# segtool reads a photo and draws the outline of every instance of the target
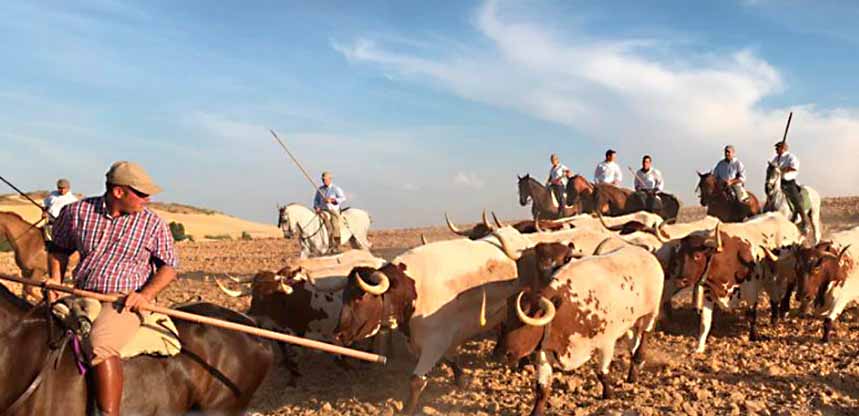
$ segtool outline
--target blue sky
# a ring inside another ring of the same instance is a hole
[[[723,144],[734,143],[749,172],[751,189],[760,193],[764,162],[782,131],[787,112],[795,111],[790,140],[803,162],[801,179],[827,195],[859,194],[859,110],[859,28],[859,4],[852,2],[769,1],[681,2],[339,2],[125,2],[102,0],[91,2],[3,2],[0,6],[0,125],[0,173],[27,189],[48,188],[58,176],[70,177],[76,192],[101,193],[104,172],[114,159],[141,161],[166,190],[158,199],[201,205],[257,221],[272,222],[277,203],[310,202],[313,192],[266,131],[275,128],[314,175],[330,169],[356,206],[369,210],[377,227],[439,224],[445,210],[462,222],[475,220],[483,208],[494,209],[505,217],[527,217],[529,210],[518,206],[515,191],[516,174],[546,175],[548,154],[555,150],[572,169],[590,176],[606,147],[617,148],[622,165],[636,166],[642,153],[652,153],[671,190],[693,205],[695,170],[708,170],[719,158]]]

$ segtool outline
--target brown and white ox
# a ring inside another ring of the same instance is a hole
[[[632,355],[628,380],[634,382],[644,362],[645,333],[652,330],[658,315],[663,283],[663,273],[660,264],[648,250],[632,246],[625,246],[607,254],[571,261],[554,272],[549,281],[536,281],[508,300],[508,317],[503,326],[507,328],[498,351],[511,365],[532,353],[536,356],[537,378],[535,385],[536,397],[531,415],[543,415],[550,392],[553,366],[569,372],[586,363],[596,350],[598,357],[598,377],[603,387],[603,398],[610,398],[613,390],[608,375],[616,343],[622,337],[629,337]],[[538,263],[543,265],[544,259],[538,257]]]
[[[859,256],[859,227],[833,234],[831,240],[820,243],[813,247],[800,249],[797,261],[797,270],[799,277],[799,293],[803,303],[812,303],[814,315],[824,317],[822,342],[829,342],[834,323],[849,303],[859,298],[859,271],[856,267]]]
[[[519,290],[519,272],[516,261],[532,244],[527,237],[509,226],[494,231],[492,235],[476,241],[463,239],[434,242],[411,249],[380,268],[358,267],[353,270],[344,293],[344,302],[336,337],[341,344],[347,345],[376,334],[382,327],[399,328],[408,339],[411,351],[419,357],[411,378],[409,398],[404,408],[406,414],[415,414],[420,396],[427,384],[426,375],[442,359],[453,367],[457,383],[464,384],[461,370],[455,362],[457,347],[468,339],[495,328],[504,318],[507,298]]]
[[[692,287],[695,293],[695,303],[700,315],[699,337],[696,352],[703,353],[712,322],[713,308],[717,305],[725,311],[744,304],[748,305],[747,316],[750,322],[749,338],[753,341],[759,339],[756,329],[757,303],[761,293],[766,292],[770,298],[774,316],[778,315],[779,301],[785,297],[790,280],[776,275],[776,264],[780,261],[775,252],[790,248],[802,243],[802,237],[797,227],[780,213],[767,213],[755,217],[744,223],[725,224],[721,222],[713,232],[696,232],[682,239],[669,269],[669,278],[663,296],[663,302],[669,302],[674,293],[680,289]]]
[[[357,266],[379,267],[386,262],[362,250],[353,250],[338,256],[323,257],[299,260],[277,272],[263,271],[250,278],[236,280],[238,284],[250,283],[250,287],[245,287],[240,290],[230,290],[217,280],[218,287],[231,297],[239,297],[251,295],[251,304],[246,314],[252,317],[261,327],[321,341],[334,342],[334,331],[339,320],[343,302],[343,293],[350,271]],[[295,376],[299,375],[297,368],[285,343],[281,343],[285,366]],[[338,360],[338,364],[346,366],[344,362]],[[376,339],[381,343],[382,339]]]
[[[500,228],[505,226],[497,217],[494,212],[492,214],[495,225],[489,224],[485,210],[482,215],[482,222],[476,224],[471,228],[467,230],[461,230],[453,224],[446,212],[445,215],[445,221],[450,231],[460,236],[475,240],[483,238],[491,234],[496,228]],[[510,225],[515,229],[521,233],[532,233],[540,231],[554,231],[569,228],[563,224],[556,223],[550,220],[536,220],[523,220]]]

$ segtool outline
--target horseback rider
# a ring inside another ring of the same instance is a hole
[[[801,225],[802,230],[805,230],[809,223],[809,219],[806,211],[803,206],[801,192],[801,187],[797,184],[796,179],[799,173],[800,162],[797,156],[789,151],[789,146],[785,141],[780,141],[775,144],[776,155],[773,161],[782,173],[781,182],[781,188],[787,197],[793,207],[794,213],[799,214],[802,222]]]
[[[744,203],[749,198],[748,193],[744,187],[745,177],[745,168],[741,161],[735,158],[735,149],[733,145],[729,145],[724,148],[725,158],[719,161],[714,168],[712,173],[718,181],[732,190],[733,197],[739,202]]]
[[[46,241],[50,241],[52,236],[51,231],[54,223],[59,216],[62,208],[67,205],[77,201],[77,197],[71,192],[69,180],[63,178],[58,180],[56,184],[57,190],[50,193],[43,201],[44,210],[41,216],[47,220],[47,222],[44,228],[44,236]]]
[[[570,169],[564,165],[560,163],[558,155],[553,153],[550,157],[551,166],[548,179],[547,180],[547,185],[550,189],[558,202],[558,216],[562,218],[566,205],[566,199],[564,195],[568,178],[572,176]]]
[[[106,175],[106,191],[103,195],[84,199],[69,205],[62,210],[54,226],[54,238],[49,247],[48,263],[51,280],[59,284],[68,263],[68,256],[77,251],[80,256],[80,262],[74,273],[77,288],[107,294],[127,294],[122,301],[115,303],[103,302],[101,312],[93,323],[89,338],[88,352],[93,367],[97,405],[103,415],[119,415],[123,386],[123,376],[120,351],[136,334],[146,313],[138,308],[154,302],[157,295],[176,278],[177,258],[174,253],[173,238],[166,224],[158,215],[146,208],[150,196],[161,191],[142,167],[134,162],[120,161],[112,165]],[[56,292],[50,292],[51,301],[56,299]]]
[[[642,168],[635,172],[635,190],[637,195],[641,200],[648,211],[653,212],[657,212],[661,211],[661,200],[658,194],[664,190],[664,184],[662,175],[660,171],[652,167],[652,158],[649,154],[642,157]]]
[[[610,184],[616,186],[620,186],[623,179],[622,172],[620,166],[615,162],[616,158],[616,150],[608,149],[605,154],[605,160],[597,165],[594,176],[595,185],[600,184]]]
[[[341,236],[340,230],[341,216],[341,208],[346,199],[345,195],[342,189],[332,183],[332,176],[330,172],[326,171],[322,173],[323,186],[320,186],[314,197],[314,210],[321,218],[330,237],[329,252],[333,254],[340,252]]]

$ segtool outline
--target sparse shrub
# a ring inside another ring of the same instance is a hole
[[[242,240],[248,241],[253,239],[253,238],[249,232],[245,231],[243,231],[240,238]]]
[[[232,237],[228,234],[221,234],[217,235],[206,235],[203,237],[207,239],[218,240],[232,240]]]
[[[176,222],[169,222],[169,228],[175,242],[176,241],[182,241],[187,240],[194,241],[191,237],[185,234],[185,229],[183,224]]]

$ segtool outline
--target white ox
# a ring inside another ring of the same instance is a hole
[[[525,288],[514,300],[516,315],[511,315],[505,323],[506,333],[502,339],[500,351],[511,364],[532,353],[536,352],[536,399],[531,415],[543,415],[550,391],[553,365],[569,372],[588,362],[595,351],[598,355],[598,377],[603,386],[603,398],[610,398],[612,390],[608,375],[617,340],[625,336],[630,336],[632,354],[628,379],[632,382],[636,380],[638,371],[644,364],[644,337],[646,332],[651,331],[657,318],[664,279],[661,266],[651,253],[639,247],[625,246],[610,253],[572,261],[556,271],[548,285],[538,285]],[[533,316],[538,309],[543,311],[542,318]]]
[[[296,203],[292,203],[284,207],[279,207],[278,227],[282,229],[285,238],[299,237],[300,255],[303,259],[310,256],[321,256],[327,254],[330,248],[330,239],[321,217],[308,208]],[[371,245],[368,239],[368,233],[371,222],[370,216],[366,211],[354,208],[347,208],[341,214],[342,221],[340,225],[341,241],[344,245],[347,241],[355,249],[369,250]]]

